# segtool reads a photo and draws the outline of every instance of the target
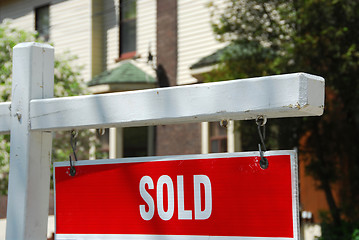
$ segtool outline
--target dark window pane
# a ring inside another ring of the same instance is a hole
[[[126,157],[138,157],[147,156],[148,154],[148,149],[147,151],[148,143],[148,127],[132,127],[128,128],[124,128],[123,131],[123,142],[124,146],[123,150],[124,150],[123,156]]]
[[[49,5],[41,7],[35,9],[35,29],[39,34],[40,37],[43,37],[47,42],[49,39],[49,25],[50,27],[49,20]]]
[[[225,127],[223,127],[218,124],[216,124],[217,130],[217,135],[220,136],[227,136],[227,128]]]
[[[122,0],[121,3],[121,20],[135,19],[136,17],[136,0]]]
[[[218,122],[212,122],[209,124],[210,142],[210,152],[212,153],[216,153],[227,152],[227,128],[223,127],[220,126]]]
[[[134,19],[135,20],[125,21],[127,22],[122,22],[120,28],[121,29],[120,34],[120,46],[121,54],[125,53],[130,52],[136,51],[136,20]]]
[[[125,54],[123,53],[135,52],[136,50],[136,0],[122,0],[120,3],[120,55]]]
[[[223,139],[221,139],[220,150],[220,152],[227,152],[227,138]]]
[[[212,140],[211,143],[211,151],[209,152],[214,153],[218,153],[219,151],[219,144],[218,140]]]

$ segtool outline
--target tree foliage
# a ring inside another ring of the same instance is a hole
[[[291,69],[304,71],[323,76],[326,80],[326,108],[323,117],[316,119],[308,119],[303,130],[302,149],[313,154],[306,156],[308,172],[320,181],[320,186],[326,193],[333,223],[340,229],[344,229],[345,225],[344,220],[359,226],[359,164],[357,160],[359,156],[356,145],[357,140],[359,119],[359,90],[357,78],[359,71],[359,50],[357,40],[359,36],[358,24],[359,20],[359,2],[354,0],[316,1],[303,1],[296,1],[297,20],[296,33],[294,40],[293,57],[296,65]],[[333,183],[339,186],[340,202],[336,203],[330,193],[330,188]],[[340,237],[340,230],[335,234]]]
[[[359,229],[359,154],[356,144],[359,131],[359,91],[357,78],[359,69],[359,47],[358,43],[359,35],[359,0],[295,0],[290,1],[272,0],[267,1],[257,0],[226,0],[227,5],[218,17],[219,10],[214,4],[210,5],[213,15],[213,28],[220,41],[229,41],[243,50],[222,55],[221,66],[206,76],[208,81],[292,72],[306,72],[322,76],[326,79],[326,93],[325,114],[319,118],[313,117],[309,118],[278,120],[270,123],[279,133],[274,141],[278,147],[283,147],[283,134],[291,139],[293,144],[299,147],[300,160],[306,163],[307,173],[320,182],[319,187],[324,191],[331,213],[322,221],[329,227],[323,227],[323,238],[328,239],[350,239],[355,227]],[[339,190],[339,202],[334,201],[333,190],[334,184]],[[242,53],[251,48],[256,45],[255,50],[248,56]]]
[[[11,101],[12,64],[12,50],[15,45],[22,42],[42,41],[37,36],[35,32],[28,32],[11,27],[9,22],[0,24],[0,99],[2,102]],[[81,67],[74,64],[77,58],[66,52],[65,54],[55,57],[54,68],[54,82],[55,80],[54,97],[82,95],[87,93],[85,85],[80,75]],[[7,194],[7,186],[9,167],[10,135],[0,135],[0,194]],[[69,156],[72,151],[70,144],[70,132],[54,132],[52,157],[53,161],[63,161],[68,160]],[[93,131],[80,131],[78,139],[77,155],[79,159],[89,159],[89,150],[90,146],[95,146],[99,143]]]

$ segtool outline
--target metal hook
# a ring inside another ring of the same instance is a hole
[[[221,120],[220,122],[220,126],[225,128],[229,127],[228,126],[229,121],[227,120]]]
[[[73,152],[73,155],[75,159],[75,161],[77,161],[76,150],[76,145],[77,143],[76,138],[78,134],[78,132],[74,130],[72,130],[71,133],[70,144],[72,148]],[[73,162],[70,154],[69,158],[70,166],[70,174],[71,176],[75,176],[76,174],[76,170],[73,164]]]
[[[268,162],[267,158],[264,157],[264,152],[267,151],[264,141],[265,139],[265,125],[267,121],[267,119],[265,116],[261,115],[256,118],[256,122],[259,136],[261,144],[260,142],[258,145],[260,156],[261,157],[260,164],[261,168],[264,169],[268,168]],[[261,143],[263,147],[263,151],[262,152]],[[263,128],[261,132],[261,127]]]
[[[104,135],[106,130],[104,129],[106,128],[99,128],[101,129],[97,129],[98,134],[102,136]]]
[[[264,151],[261,150],[261,144],[258,144],[259,151],[261,159],[260,162],[260,167],[263,169],[267,169],[269,164],[268,161],[268,159],[264,157]]]

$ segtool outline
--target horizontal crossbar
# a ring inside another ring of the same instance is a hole
[[[318,116],[323,113],[324,105],[324,78],[304,73],[287,74],[237,80],[163,88],[106,94],[31,100],[30,107],[31,130],[44,131],[90,128],[125,127],[172,124],[207,121],[255,119],[258,115],[264,115],[270,118],[313,116]],[[0,131],[5,132],[9,131],[9,109],[9,103],[2,103],[0,107],[1,120]]]

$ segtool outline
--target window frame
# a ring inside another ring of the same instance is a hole
[[[34,10],[35,25],[35,29],[40,37],[41,37],[46,41],[44,42],[48,42],[50,38],[50,4],[48,3],[46,4],[45,4],[35,7]],[[42,29],[46,29],[44,28],[39,26],[39,12],[43,9],[47,8],[48,22],[48,26],[46,26],[47,30],[47,35],[43,34]]]
[[[209,122],[208,128],[209,134],[209,153],[219,153],[228,152],[228,135],[227,128],[221,129],[219,128],[224,128],[220,126],[218,122]],[[213,148],[212,150],[212,145],[216,140],[217,142],[217,144],[218,152],[214,152]],[[222,151],[223,147],[225,147],[224,151]],[[222,143],[225,142],[225,144]],[[225,130],[223,131],[220,130]]]
[[[124,19],[121,13],[122,12],[121,9],[123,7],[123,3],[121,3],[125,1],[128,2],[132,0],[121,0],[119,2],[119,58],[116,60],[119,61],[132,58],[136,56],[137,44],[137,0],[133,0],[135,2],[136,8],[135,17],[133,18],[126,18]],[[123,32],[123,26],[122,28],[123,23],[127,23],[131,21],[135,21],[135,33],[134,37],[135,45],[135,49],[136,50],[132,51],[123,52],[123,46],[122,48],[123,42],[123,36],[122,38]]]

